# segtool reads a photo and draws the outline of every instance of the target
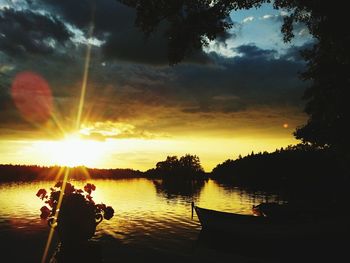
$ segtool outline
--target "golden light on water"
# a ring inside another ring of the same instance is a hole
[[[56,214],[55,212],[54,218],[57,219],[59,214],[60,209],[62,202],[65,190],[65,188],[69,175],[69,168],[66,168],[65,170],[64,179],[61,188],[59,199],[57,205]],[[46,261],[48,252],[52,241],[54,230],[54,229],[55,228],[51,227],[45,247],[42,258],[41,263],[45,263]]]

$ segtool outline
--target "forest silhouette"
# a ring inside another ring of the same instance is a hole
[[[338,165],[338,156],[329,148],[315,148],[305,143],[279,149],[270,153],[266,152],[252,153],[244,157],[240,156],[235,160],[229,159],[218,165],[209,173],[203,171],[199,156],[187,154],[179,158],[175,156],[169,156],[163,161],[156,162],[156,167],[143,172],[131,169],[97,169],[82,167],[70,168],[70,178],[78,180],[99,179],[113,179],[144,178],[153,179],[157,190],[171,196],[179,195],[190,196],[198,194],[205,182],[210,178],[222,184],[244,188],[257,191],[273,192],[288,195],[289,199],[295,194],[309,193],[322,195],[322,191],[332,191],[340,193],[344,192],[348,181],[346,167]],[[57,176],[60,170],[59,166],[50,167],[17,165],[0,165],[0,181],[61,180]]]
[[[41,181],[39,180],[47,181],[62,181],[64,177],[64,173],[62,171],[69,167],[54,166],[25,165],[1,164],[0,167],[0,182],[23,181]],[[107,169],[87,168],[83,166],[79,166],[75,167],[70,167],[69,170],[69,175],[71,179],[76,180],[101,179],[124,179],[131,178],[140,177],[143,173],[137,170],[129,169]]]

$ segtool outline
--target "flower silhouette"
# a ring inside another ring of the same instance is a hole
[[[101,216],[105,219],[110,220],[114,215],[114,210],[111,206],[107,206],[103,203],[97,204],[93,201],[92,192],[96,190],[96,186],[94,184],[88,183],[84,186],[83,190],[75,187],[71,183],[67,182],[65,185],[64,190],[62,205],[67,207],[72,206],[76,209],[83,206],[89,207],[96,217]],[[64,185],[62,181],[55,183],[55,186],[50,188],[50,193],[44,189],[39,189],[36,195],[38,197],[44,201],[45,205],[40,209],[41,213],[40,217],[43,219],[47,219],[55,216],[57,208],[63,185]],[[62,206],[61,210],[65,210]]]

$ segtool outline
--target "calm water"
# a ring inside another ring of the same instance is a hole
[[[192,190],[174,189],[170,186],[162,184],[162,181],[155,181],[144,179],[130,179],[128,180],[90,180],[97,188],[93,195],[95,201],[111,205],[115,210],[115,216],[109,221],[104,219],[98,226],[94,240],[102,246],[103,257],[106,262],[142,262],[146,259],[156,256],[177,262],[181,261],[192,262],[200,254],[204,262],[216,262],[219,258],[223,259],[228,255],[210,248],[203,248],[197,249],[197,245],[201,227],[196,216],[191,220],[191,201],[202,207],[245,214],[251,214],[251,206],[267,199],[263,194],[252,195],[238,189],[226,188],[210,180]],[[12,262],[39,262],[45,245],[49,229],[45,221],[40,219],[40,208],[43,204],[41,200],[35,196],[38,189],[43,188],[48,189],[53,186],[53,182],[30,182],[28,183],[18,183],[0,184],[0,239],[3,249],[9,253]],[[73,182],[74,186],[83,187],[86,182]],[[57,238],[53,239],[52,248],[57,244]]]

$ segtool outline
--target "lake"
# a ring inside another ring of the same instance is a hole
[[[115,211],[114,217],[110,220],[104,220],[98,225],[93,241],[101,245],[103,262],[139,262],[164,260],[170,262],[217,262],[235,259],[236,262],[272,262],[271,258],[263,259],[254,253],[241,253],[231,249],[221,250],[214,246],[200,245],[201,227],[196,216],[191,219],[191,202],[194,201],[199,206],[219,210],[247,214],[251,214],[251,207],[263,201],[273,201],[279,197],[258,193],[251,193],[235,188],[222,186],[211,180],[190,187],[190,188],[169,185],[160,180],[136,179],[128,179],[126,180],[95,180],[87,181],[96,185],[96,191],[92,194],[96,202],[102,202],[113,207]],[[49,189],[55,183],[46,181],[42,182],[14,183],[0,183],[0,236],[1,246],[6,256],[13,262],[39,262],[43,253],[49,231],[46,221],[40,219],[40,209],[43,203],[36,195],[38,189],[43,188]],[[57,245],[57,237],[54,236],[49,254]],[[83,181],[74,181],[73,184],[78,187],[82,187],[87,183]]]

